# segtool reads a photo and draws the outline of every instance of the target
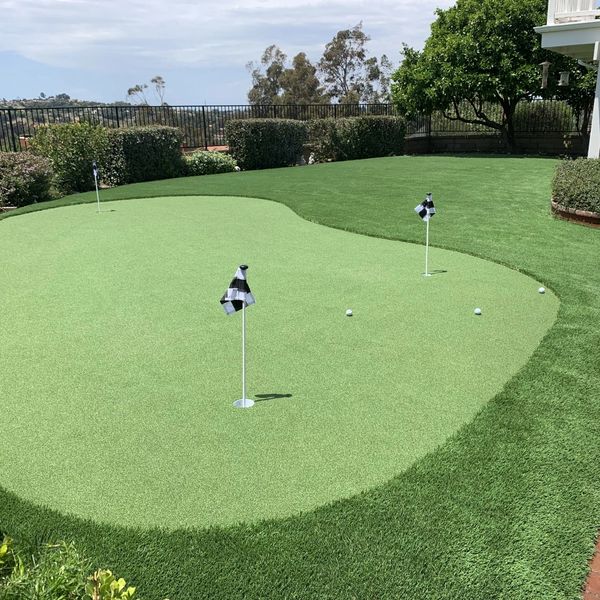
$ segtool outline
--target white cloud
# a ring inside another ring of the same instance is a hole
[[[145,68],[156,72],[170,68],[220,66],[243,66],[247,61],[258,58],[266,46],[276,42],[290,55],[305,49],[316,60],[323,46],[338,30],[350,27],[361,21],[372,40],[370,48],[374,54],[386,53],[396,61],[402,42],[419,47],[428,35],[436,7],[445,8],[454,4],[454,0],[252,0],[243,2],[231,0],[89,0],[0,0],[0,51],[11,51],[46,65],[96,69]]]

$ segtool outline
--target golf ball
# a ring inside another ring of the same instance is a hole
[[[351,309],[347,309],[345,314],[347,315],[345,316],[351,316],[353,315],[353,311]]]
[[[544,294],[545,293],[545,289],[544,287],[540,287],[538,290],[538,291],[540,294]]]
[[[475,307],[474,312],[477,315],[481,315],[481,311],[482,312],[480,308],[476,308]]]

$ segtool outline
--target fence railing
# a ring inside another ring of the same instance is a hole
[[[0,109],[0,151],[17,151],[25,149],[37,126],[45,124],[87,122],[113,128],[161,124],[178,127],[183,131],[185,148],[208,148],[226,145],[225,128],[227,121],[234,119],[261,118],[287,118],[305,120],[329,117],[335,118],[368,115],[397,115],[394,105],[388,104],[321,104],[316,105],[201,105],[163,106],[116,106]],[[578,133],[582,118],[575,114],[566,103],[555,99],[521,104],[515,117],[516,132],[529,134],[548,133]],[[410,119],[407,125],[407,135],[440,135],[449,134],[470,135],[478,133],[499,134],[498,130],[478,124],[470,124],[449,119],[439,112]],[[486,111],[492,120],[501,121],[500,106],[488,106]],[[468,108],[464,107],[465,115],[469,116]]]
[[[45,124],[87,122],[113,128],[161,124],[180,128],[184,134],[183,146],[187,148],[206,148],[225,145],[225,123],[233,119],[264,118],[286,118],[304,120],[328,117],[345,117],[365,115],[395,115],[394,106],[387,104],[329,104],[324,105],[211,105],[153,106],[116,106],[0,109],[0,151],[17,151],[27,146],[27,141],[34,133],[37,126]]]

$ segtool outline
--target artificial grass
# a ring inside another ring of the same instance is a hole
[[[99,216],[89,204],[42,212],[4,223],[0,252],[9,257],[0,279],[0,304],[14,308],[2,318],[4,357],[0,362],[4,442],[11,446],[11,460],[0,463],[0,482],[21,497],[67,513],[119,525],[201,527],[286,516],[361,492],[383,483],[438,446],[472,417],[525,363],[555,319],[559,303],[552,294],[538,295],[536,282],[506,267],[447,250],[433,250],[429,261],[435,276],[423,278],[423,246],[360,236],[308,223],[284,206],[263,200],[219,197],[183,197],[105,203]],[[226,318],[218,302],[238,263],[252,264],[248,272],[259,303],[249,310],[249,384],[257,403],[252,411],[236,411],[230,403],[240,395],[240,320]],[[127,483],[116,497],[105,483],[114,477]],[[407,199],[403,205],[418,229],[424,230]],[[473,315],[475,305],[484,309],[481,317]],[[353,307],[354,317],[345,317],[346,307]]]
[[[41,509],[5,491],[0,497],[0,527],[27,538],[44,537],[76,539],[99,564],[109,565],[137,585],[145,598],[302,598],[579,599],[600,520],[600,330],[599,271],[600,232],[552,219],[549,209],[550,182],[556,161],[542,159],[457,157],[402,157],[271,171],[193,178],[130,186],[104,192],[105,199],[147,196],[212,194],[258,196],[284,202],[306,219],[369,234],[421,242],[422,230],[400,208],[399,199],[419,200],[431,190],[438,207],[436,244],[487,258],[533,275],[557,293],[561,300],[558,319],[528,363],[483,410],[452,439],[385,485],[303,515],[249,526],[168,532],[102,526]],[[93,195],[67,197],[56,205],[93,200]],[[110,481],[117,495],[126,482]]]

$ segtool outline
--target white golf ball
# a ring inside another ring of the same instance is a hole
[[[540,287],[538,290],[538,291],[540,294],[544,294],[545,293],[545,289],[544,287]]]
[[[482,312],[480,308],[476,308],[475,307],[474,312],[477,315],[481,315],[481,311]]]
[[[353,315],[353,311],[351,309],[347,309],[345,314],[347,315],[345,316],[351,316]]]

